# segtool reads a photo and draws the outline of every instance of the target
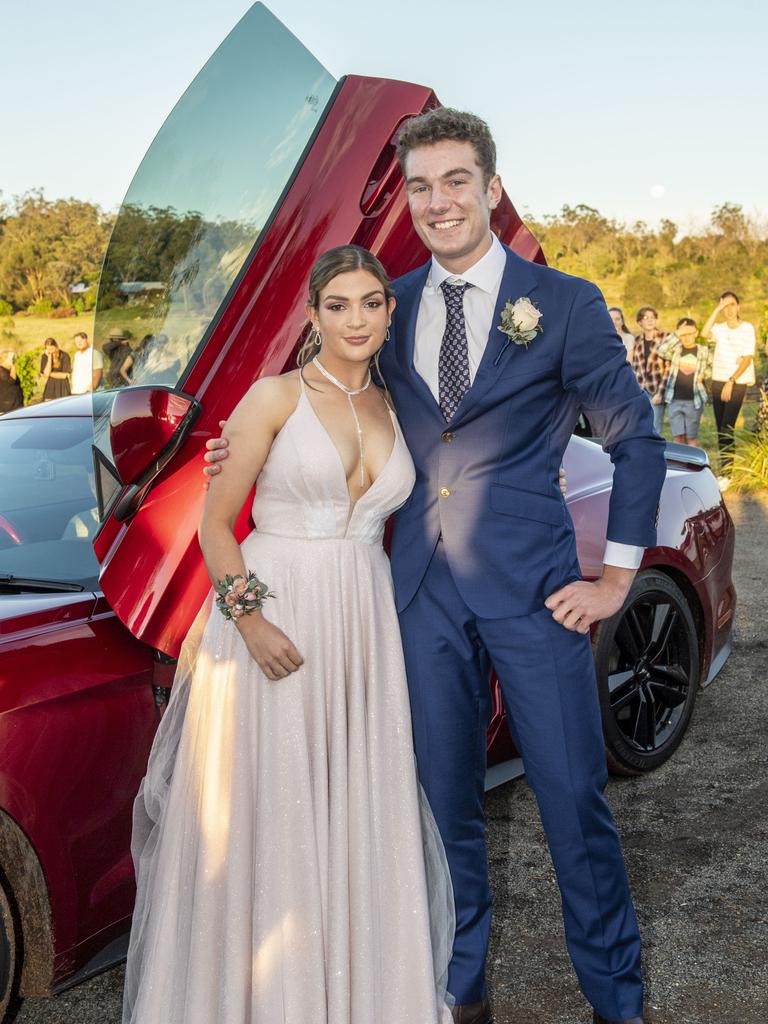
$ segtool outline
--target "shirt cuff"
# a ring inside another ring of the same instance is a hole
[[[603,560],[604,564],[622,568],[635,570],[640,567],[645,549],[644,547],[621,543],[608,540],[606,543]]]

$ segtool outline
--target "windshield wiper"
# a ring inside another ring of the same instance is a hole
[[[39,590],[49,592],[81,592],[85,590],[85,586],[75,583],[17,576],[0,570],[0,588],[8,587],[23,590]]]

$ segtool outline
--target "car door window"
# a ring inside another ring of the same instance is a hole
[[[106,386],[147,385],[179,386],[253,251],[292,177],[338,83],[262,4],[250,9],[201,70],[163,124],[134,177],[118,215],[103,266],[96,309],[95,343],[104,356]]]
[[[99,524],[91,447],[92,423],[89,417],[13,418],[0,419],[0,576],[44,578],[94,587],[100,570],[91,543]]]

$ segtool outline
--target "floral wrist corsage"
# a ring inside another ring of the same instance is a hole
[[[267,584],[259,580],[255,573],[249,570],[247,578],[240,575],[226,575],[223,580],[218,580],[214,588],[217,595],[215,604],[227,620],[235,620],[262,608],[267,598],[276,596],[270,590]]]

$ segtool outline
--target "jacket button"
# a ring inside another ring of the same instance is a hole
[[[446,497],[450,496],[451,492],[448,488],[444,487],[440,489],[440,494],[442,497]]]
[[[446,431],[441,434],[441,440],[444,442],[449,443],[454,439],[454,435],[451,431]]]

